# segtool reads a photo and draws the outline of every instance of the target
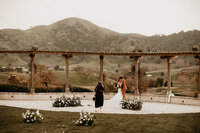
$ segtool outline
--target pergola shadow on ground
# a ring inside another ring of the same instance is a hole
[[[167,70],[168,74],[167,87],[167,93],[165,97],[168,97],[168,102],[170,102],[171,86],[171,60],[178,57],[179,56],[193,56],[198,59],[199,59],[199,65],[198,84],[198,90],[197,88],[198,97],[200,97],[200,51],[195,51],[175,52],[136,52],[122,53],[102,52],[83,52],[63,51],[37,51],[37,48],[33,47],[32,50],[28,51],[20,50],[6,50],[0,51],[0,54],[25,54],[29,55],[30,59],[31,67],[31,74],[30,94],[35,94],[34,77],[34,59],[36,54],[43,54],[60,55],[64,57],[66,65],[66,70],[65,89],[65,93],[69,93],[69,59],[76,55],[93,55],[99,56],[100,62],[100,71],[99,80],[102,84],[103,82],[103,62],[104,56],[128,56],[134,59],[135,69],[134,79],[135,81],[135,95],[139,95],[138,84],[138,65],[141,57],[148,56],[158,56],[162,59],[166,59],[167,61]]]

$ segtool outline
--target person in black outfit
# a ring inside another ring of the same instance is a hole
[[[103,105],[104,101],[104,97],[103,92],[105,90],[102,85],[101,82],[99,82],[95,89],[95,108],[99,108],[99,106],[101,110]]]

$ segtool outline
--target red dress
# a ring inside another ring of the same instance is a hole
[[[122,87],[123,85],[122,90],[123,99],[125,99],[125,92],[127,89],[126,83],[125,79],[122,79]]]

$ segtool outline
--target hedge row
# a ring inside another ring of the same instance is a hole
[[[18,86],[14,85],[6,84],[0,84],[0,92],[25,92],[29,93],[31,91],[26,87]],[[57,87],[53,88],[35,88],[35,92],[38,93],[53,92],[65,92],[65,91],[64,87]],[[85,88],[75,87],[71,87],[70,90],[72,92],[93,92],[90,90]]]
[[[27,87],[23,87],[14,85],[6,84],[0,84],[0,92],[30,92]]]
[[[85,88],[77,87],[71,87],[70,90],[72,92],[94,92],[90,90]]]

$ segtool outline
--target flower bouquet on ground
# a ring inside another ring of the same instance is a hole
[[[81,101],[79,96],[74,96],[74,95],[70,97],[65,97],[63,94],[63,96],[56,98],[53,103],[52,102],[53,107],[67,107],[72,106],[73,107],[77,106],[81,106]]]
[[[80,112],[80,118],[76,121],[74,123],[75,125],[80,126],[94,126],[94,123],[96,118],[93,114],[92,116],[89,112],[82,112],[84,111]]]
[[[38,111],[40,110],[36,110],[30,109],[32,110],[28,110],[24,113],[22,113],[22,116],[24,123],[36,123],[41,122],[39,121],[43,119],[43,118],[42,114]]]
[[[137,110],[141,110],[142,109],[142,105],[143,103],[137,99],[126,99],[122,100],[121,104],[123,109]]]

